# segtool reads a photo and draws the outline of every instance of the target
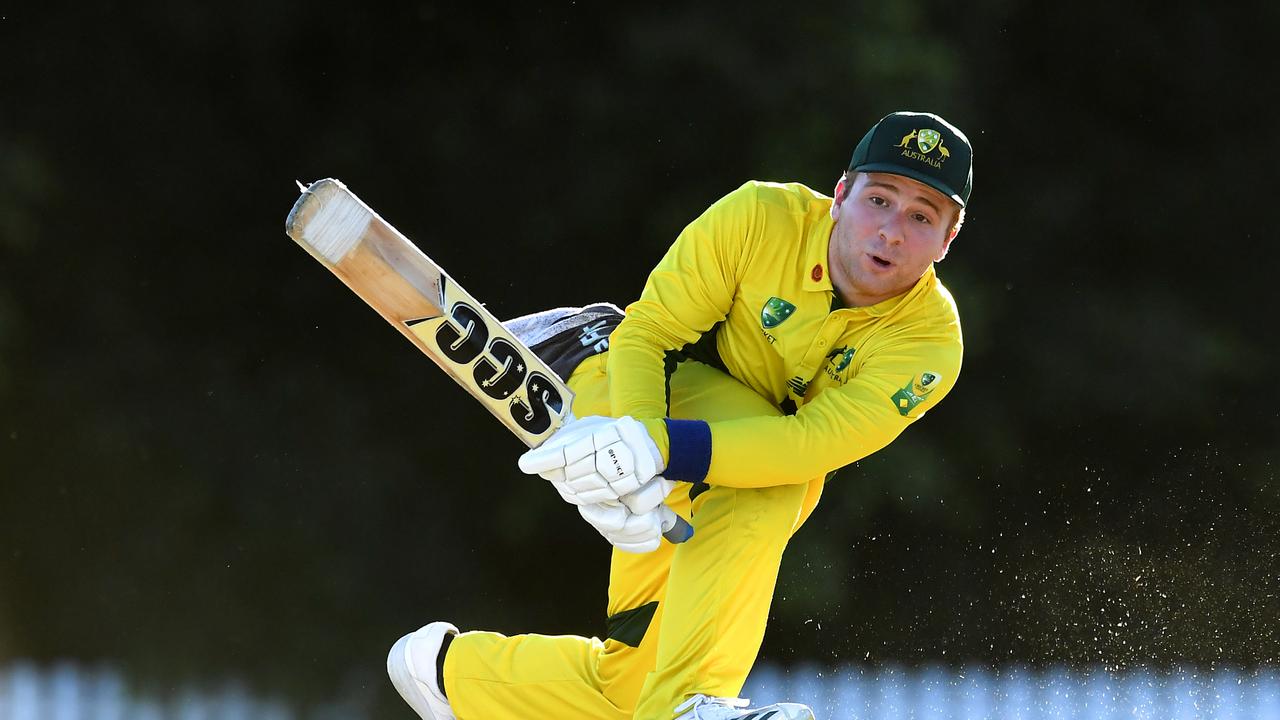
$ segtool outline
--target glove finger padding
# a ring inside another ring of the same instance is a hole
[[[606,486],[605,487],[588,490],[576,491],[571,502],[576,505],[587,505],[605,503],[617,503],[618,499],[611,489]]]
[[[657,513],[648,513],[641,515],[631,514],[623,530],[606,537],[614,547],[629,553],[648,553],[658,549],[661,543],[661,533],[660,520]]]
[[[596,504],[578,507],[580,514],[615,547],[626,552],[637,553],[652,552],[660,546],[661,532],[661,522],[657,513],[633,514],[622,505],[610,504]]]
[[[611,482],[592,467],[589,473],[578,475],[573,474],[577,465],[561,472],[569,478],[562,481],[570,491],[579,496],[585,502],[617,501],[621,496],[634,492],[641,487],[640,478],[635,475],[625,475]],[[546,478],[551,471],[542,474]]]
[[[580,505],[577,510],[587,522],[608,538],[609,534],[619,532],[626,526],[627,520],[632,514],[625,506],[614,503],[596,503]]]
[[[541,476],[549,481],[553,487],[566,502],[575,505],[581,505],[605,501],[613,499],[607,491],[599,491],[599,483],[582,483],[566,481],[564,469],[557,468],[542,472]]]
[[[542,476],[549,481],[560,496],[568,503],[576,505],[582,504],[582,501],[578,499],[572,488],[565,482],[563,470],[550,470]]]
[[[656,476],[638,489],[619,498],[620,502],[628,508],[633,514],[642,514],[654,511],[664,503],[666,497],[674,487],[674,483],[660,476]]]
[[[556,488],[568,502],[578,505],[612,501],[636,492],[661,471],[662,460],[658,449],[642,423],[630,417],[614,418],[591,416],[577,421],[561,429],[543,445],[522,455],[519,462],[522,472],[539,474],[551,482],[561,484]],[[637,506],[651,502],[646,494],[643,503],[637,500]]]
[[[598,443],[597,439],[598,431],[586,436],[578,438],[565,445],[562,450],[567,471],[570,467],[595,468],[595,456]]]
[[[579,505],[584,504],[575,495],[560,483],[553,483],[554,488],[565,502],[574,505]]]
[[[613,422],[615,419],[602,416],[589,416],[577,420],[561,428],[541,445],[522,454],[518,463],[521,470],[527,474],[540,474],[550,469],[563,468],[573,460],[581,459],[582,454],[567,460],[565,449],[569,445],[574,444],[585,438],[589,440],[596,430]],[[582,447],[574,447],[574,453],[582,451]],[[591,443],[588,453],[593,451],[595,443]]]

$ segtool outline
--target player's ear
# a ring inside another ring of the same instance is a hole
[[[935,258],[935,262],[939,262],[945,258],[949,250],[950,245],[956,236],[959,228],[953,228],[948,231],[948,235],[943,243],[939,253]]]
[[[957,235],[964,222],[965,216],[965,209],[961,208],[958,212],[948,231],[940,253],[935,261],[939,261],[944,258],[949,250],[950,245]]]
[[[842,202],[850,187],[850,179],[847,173],[840,177],[833,192],[833,202],[830,211],[830,215],[833,220],[839,220],[839,209]]]

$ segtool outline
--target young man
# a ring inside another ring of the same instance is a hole
[[[426,720],[488,720],[574,717],[619,720],[813,718],[804,705],[785,703],[750,709],[736,699],[759,651],[783,549],[816,505],[828,474],[880,449],[949,392],[961,368],[962,342],[957,309],[934,272],[960,228],[972,184],[971,148],[964,134],[934,114],[897,112],[883,118],[862,138],[831,199],[798,184],[748,183],[715,203],[680,234],[624,317],[609,305],[553,311],[512,322],[512,327],[569,379],[579,419],[521,458],[522,470],[543,475],[613,544],[606,639],[468,632],[438,621],[400,639],[388,657],[389,674],[403,698]],[[694,537],[679,546],[660,542],[662,503],[695,525]]]

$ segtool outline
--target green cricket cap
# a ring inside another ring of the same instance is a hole
[[[871,128],[857,145],[849,165],[849,171],[878,172],[900,175],[923,183],[941,192],[962,207],[966,206],[972,187],[972,149],[968,139],[960,130],[940,117],[931,113],[895,112],[884,117]]]

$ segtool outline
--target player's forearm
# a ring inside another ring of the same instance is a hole
[[[897,432],[873,432],[849,441],[823,445],[812,430],[806,428],[794,417],[757,417],[710,423],[699,420],[651,420],[644,423],[652,437],[666,440],[664,451],[666,468],[662,474],[668,479],[689,482],[705,482],[711,485],[747,489],[806,483],[872,453],[888,444]]]
[[[644,309],[636,309],[637,303],[628,308],[628,316],[610,337],[608,368],[610,380],[610,402],[614,416],[628,415],[639,418],[662,418],[667,414],[666,386],[664,359],[666,351],[681,342],[679,338],[670,337],[645,316]]]
[[[865,376],[837,389],[824,392],[792,416],[753,416],[707,423],[684,423],[666,428],[670,437],[670,464],[682,468],[702,466],[702,476],[668,474],[668,478],[741,488],[753,488],[806,483],[874,453],[889,444],[924,411],[923,397],[908,409],[899,407],[895,399],[893,374],[884,375],[869,368]],[[939,381],[937,387],[928,391],[928,406],[933,406],[946,395],[952,383]],[[955,370],[949,367],[948,377],[954,378]]]
[[[705,482],[712,485],[739,488],[758,488],[806,483],[869,455],[889,444],[901,431],[901,427],[868,427],[864,432],[850,432],[844,436],[807,426],[803,420],[795,416],[781,417],[760,417],[709,423],[712,451]]]
[[[661,290],[661,281],[665,272],[661,266],[655,272],[642,298],[628,306],[625,319],[611,335],[608,364],[611,412],[615,416],[631,416],[643,422],[659,448],[665,464],[670,465],[672,440],[677,444],[677,463],[673,472],[705,473],[706,461],[696,459],[704,442],[689,443],[687,435],[678,428],[672,431],[671,422],[665,419],[669,411],[666,359],[667,353],[693,342],[715,321],[719,309],[714,309],[700,317],[687,313],[692,304],[685,297]],[[679,317],[671,311],[672,306],[686,309],[685,316]],[[692,466],[680,462],[691,458]]]

